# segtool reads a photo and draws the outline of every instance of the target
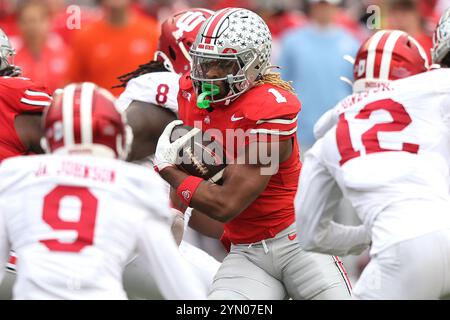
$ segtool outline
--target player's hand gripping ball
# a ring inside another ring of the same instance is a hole
[[[200,129],[183,125],[183,121],[177,120],[170,123],[165,129],[158,142],[154,162],[155,170],[161,171],[168,166],[176,166],[190,175],[199,177],[214,183],[220,184],[226,164],[223,146],[207,133],[203,133]]]

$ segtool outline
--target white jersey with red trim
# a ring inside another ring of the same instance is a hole
[[[200,283],[180,255],[170,230],[171,222],[168,197],[165,186],[160,178],[153,170],[112,159],[88,156],[66,156],[45,155],[41,156],[20,157],[5,160],[0,168],[0,266],[0,282],[6,266],[9,249],[12,248],[17,256],[17,277],[13,291],[14,299],[126,299],[122,283],[122,273],[126,264],[136,253],[142,256],[146,262],[149,275],[153,275],[164,297],[171,299],[204,299],[205,295]]]
[[[339,105],[337,125],[332,128],[316,143],[307,156],[300,180],[301,194],[297,196],[301,214],[297,213],[300,232],[306,233],[305,238],[311,237],[320,241],[320,220],[325,217],[332,202],[327,196],[336,180],[343,193],[351,202],[359,217],[372,235],[372,253],[376,253],[395,243],[441,229],[450,228],[449,168],[450,164],[450,69],[439,69],[396,81],[374,90],[351,96]],[[333,237],[330,229],[326,237],[329,246],[338,246],[340,241]],[[367,244],[365,236],[360,231],[355,232],[355,239],[359,239],[359,244]],[[318,191],[324,199],[313,198]],[[358,243],[347,244],[349,248]],[[337,251],[320,250],[327,252]]]
[[[142,75],[129,81],[124,92],[121,95],[117,101],[118,107],[123,111],[128,108],[132,101],[139,101],[148,103],[166,108],[178,115],[178,107],[177,98],[179,87],[179,83],[180,75],[172,72],[154,72]]]

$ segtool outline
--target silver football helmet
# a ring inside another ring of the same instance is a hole
[[[431,49],[432,57],[432,64],[441,64],[450,51],[450,8],[448,8],[442,15],[435,30],[433,37],[433,48]]]
[[[271,51],[271,34],[266,24],[261,17],[249,10],[240,8],[228,8],[218,11],[204,22],[190,51],[192,59],[191,77],[198,95],[198,108],[208,108],[212,103],[216,105],[223,104],[227,105],[253,86],[256,81],[268,70]]]
[[[21,71],[18,67],[14,65],[14,59],[15,51],[12,47],[10,42],[6,34],[0,28],[0,76],[15,76],[20,75]]]

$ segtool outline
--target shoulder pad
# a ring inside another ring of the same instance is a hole
[[[267,84],[263,84],[252,89],[236,100],[242,104],[243,115],[248,119],[253,121],[273,119],[291,119],[295,118],[301,109],[301,104],[296,95],[283,89]]]

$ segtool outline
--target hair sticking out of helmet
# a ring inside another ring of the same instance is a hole
[[[45,110],[43,119],[44,127],[44,148],[48,153],[69,154],[81,154],[126,159],[131,144],[132,136],[131,129],[126,125],[125,116],[115,107],[115,98],[106,90],[99,87],[92,83],[83,83],[79,84],[71,84],[55,93],[52,104]]]
[[[163,22],[161,29],[161,34],[159,40],[158,48],[154,60],[163,62],[167,70],[181,74],[190,71],[191,57],[190,59],[189,51],[195,40],[196,36],[202,25],[214,12],[207,9],[199,8],[194,8],[189,10],[178,12]]]
[[[402,31],[396,30],[382,30],[377,32],[362,44],[356,56],[354,67],[354,77],[353,90],[355,93],[365,91],[391,81],[407,77],[427,71],[429,67],[427,56],[425,51],[422,47],[413,37]]]
[[[271,51],[271,34],[266,24],[262,18],[250,10],[239,8],[225,8],[212,15],[202,26],[190,51],[193,60],[191,74],[197,94],[204,98],[197,103],[202,106],[205,104],[204,100],[208,100],[211,105],[227,105],[256,84],[263,76],[269,68],[269,63]],[[219,87],[221,92],[217,94],[210,90],[203,91],[205,82],[210,84],[210,88]]]
[[[431,49],[432,57],[432,63],[435,64],[441,65],[446,67],[450,67],[450,54],[449,56],[450,48],[450,7],[442,14],[433,35],[433,48]]]

